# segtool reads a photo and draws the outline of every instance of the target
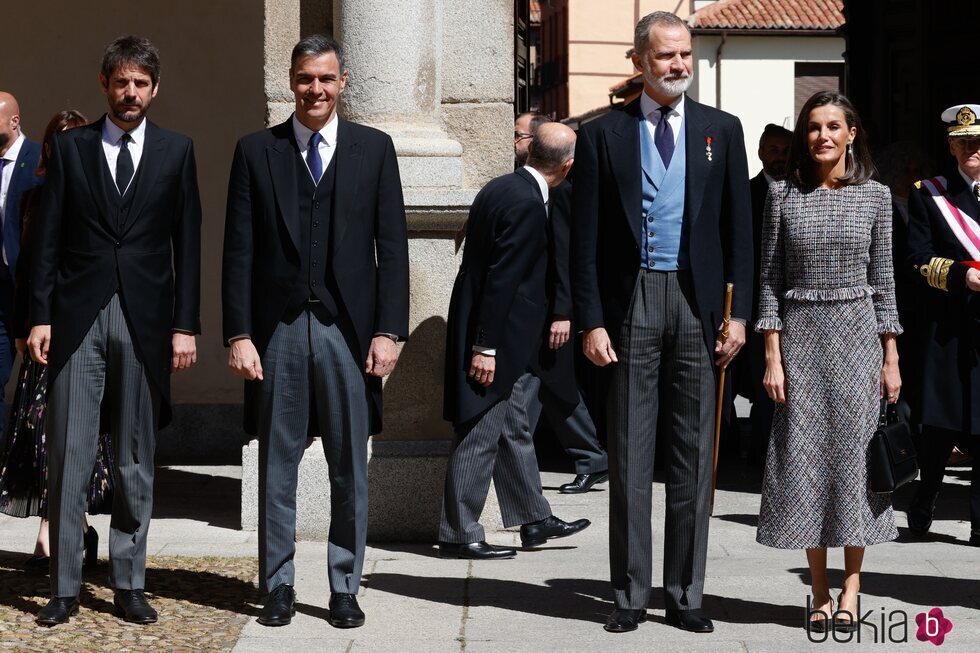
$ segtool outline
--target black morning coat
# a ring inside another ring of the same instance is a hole
[[[523,168],[490,181],[477,195],[470,210],[464,254],[452,293],[448,315],[444,386],[444,418],[458,426],[478,417],[497,402],[509,396],[514,383],[529,367],[542,344],[542,335],[548,312],[546,281],[548,262],[547,215],[539,186],[531,174]],[[474,345],[496,350],[494,382],[484,388],[468,376]]]
[[[549,191],[548,255],[548,266],[546,276],[546,290],[549,309],[542,336],[542,344],[531,364],[531,369],[563,404],[570,411],[578,404],[579,395],[575,366],[576,331],[573,314],[570,278],[570,241],[572,186],[570,182],[565,181]],[[570,340],[556,351],[548,346],[551,321],[559,316],[572,320]]]
[[[967,251],[954,236],[925,186],[923,183],[911,193],[909,202],[908,251],[906,263],[918,276],[921,282],[917,296],[924,304],[916,312],[916,329],[920,347],[912,352],[919,357],[917,369],[921,370],[921,395],[919,408],[923,425],[969,434],[980,434],[980,404],[977,400],[980,384],[980,296],[966,287],[966,274],[968,267],[962,263],[971,259]],[[976,222],[980,222],[980,206],[956,168],[946,174],[948,199]],[[948,273],[946,290],[931,287],[919,270],[934,257],[946,258],[954,261]]]
[[[103,118],[94,123],[56,134],[42,191],[40,209],[36,219],[31,278],[30,325],[51,324],[51,343],[48,362],[49,384],[81,342],[116,287],[133,338],[136,353],[163,400],[158,426],[163,427],[170,421],[170,368],[172,357],[172,330],[200,333],[200,239],[201,211],[192,141],[188,138],[147,121],[141,160],[133,180],[132,201],[126,216],[111,217],[109,193],[119,193],[112,186],[102,144]]]
[[[336,176],[329,239],[329,263],[342,303],[341,309],[354,330],[342,329],[354,358],[363,366],[374,334],[383,332],[407,340],[409,283],[406,217],[395,151],[391,138],[382,131],[339,119],[335,158]],[[224,340],[248,333],[262,357],[275,328],[286,313],[300,267],[300,249],[307,236],[300,233],[296,174],[299,151],[290,120],[240,139],[236,148],[230,176],[225,229],[222,287]],[[371,405],[371,434],[381,430],[381,379],[368,376]],[[259,381],[245,382],[245,429],[255,436],[254,407]]]
[[[578,135],[575,160],[572,242],[572,286],[578,330],[605,326],[616,348],[638,274],[640,261],[640,217],[642,212],[639,99],[619,111],[614,111],[584,125]],[[742,127],[736,117],[686,98],[683,124],[686,139],[685,228],[689,234],[688,251],[696,304],[706,344],[713,353],[716,334],[723,321],[725,282],[734,282],[732,316],[748,321],[752,314],[753,261],[751,200]],[[710,137],[710,160],[707,150]]]

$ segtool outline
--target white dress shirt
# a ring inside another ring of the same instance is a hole
[[[322,137],[318,146],[318,150],[322,162],[321,175],[325,172],[331,161],[336,150],[338,127],[338,118],[336,114],[319,132]],[[300,122],[294,113],[292,119],[292,123],[295,137],[302,156],[305,162],[310,140],[314,132]],[[319,179],[314,179],[314,183],[319,183]]]
[[[25,139],[24,135],[21,132],[1,158],[5,161],[0,179],[0,219],[5,220],[6,201],[9,188],[17,159]]]
[[[659,110],[661,106],[644,92],[640,95],[640,110],[646,119],[645,124],[652,140],[654,140],[656,127],[664,115]],[[671,105],[671,110],[667,115],[668,124],[672,130],[675,146],[680,135],[683,124],[685,101],[685,95],[681,94]]]
[[[957,169],[959,173],[970,189],[975,199],[977,196],[977,186],[980,185],[980,180],[975,180],[969,177],[962,169],[958,167]]]
[[[133,162],[133,176],[126,189],[120,189],[123,195],[135,179],[141,159],[145,140],[146,122],[145,118],[134,128],[127,133],[106,117],[103,123],[102,134],[102,145],[110,174],[114,183],[116,179],[116,166],[120,150],[123,135],[128,133],[132,139],[127,147]]]
[[[541,173],[530,166],[526,165],[522,168],[527,171],[534,179],[537,183],[542,195],[546,208],[549,200],[549,188],[547,182]],[[496,348],[488,348],[474,345],[472,348],[474,352],[489,356],[496,356]]]

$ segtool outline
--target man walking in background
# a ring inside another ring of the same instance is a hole
[[[568,523],[554,516],[543,494],[526,409],[537,384],[529,369],[542,343],[536,335],[542,333],[548,310],[545,283],[548,235],[547,230],[549,190],[562,182],[572,165],[575,135],[568,127],[553,122],[539,127],[532,138],[527,165],[488,183],[475,199],[469,215],[467,244],[451,298],[447,329],[444,417],[452,422],[457,435],[448,463],[439,536],[442,558],[497,559],[514,557],[516,549],[489,545],[479,521],[493,475],[505,527],[521,526],[520,538],[524,547],[539,546],[549,539],[569,536],[586,528],[590,522],[584,519]]]

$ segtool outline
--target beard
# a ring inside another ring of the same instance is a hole
[[[681,77],[680,76],[669,79],[667,78],[653,78],[648,81],[657,92],[670,97],[675,97],[684,94],[690,87],[693,81],[693,71],[692,73]]]
[[[142,119],[148,109],[148,105],[138,105],[138,106],[123,104],[117,104],[112,107],[112,114],[118,119],[124,122],[136,122]]]
[[[0,132],[0,150],[5,150],[10,142],[10,135],[5,132]]]

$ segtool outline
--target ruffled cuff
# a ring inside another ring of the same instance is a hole
[[[898,321],[886,321],[878,324],[878,327],[877,331],[879,335],[889,334],[900,335],[905,331]]]
[[[769,317],[765,318],[762,318],[757,321],[755,325],[755,331],[760,333],[769,330],[781,331],[783,328],[783,324],[781,319],[777,317]]]

